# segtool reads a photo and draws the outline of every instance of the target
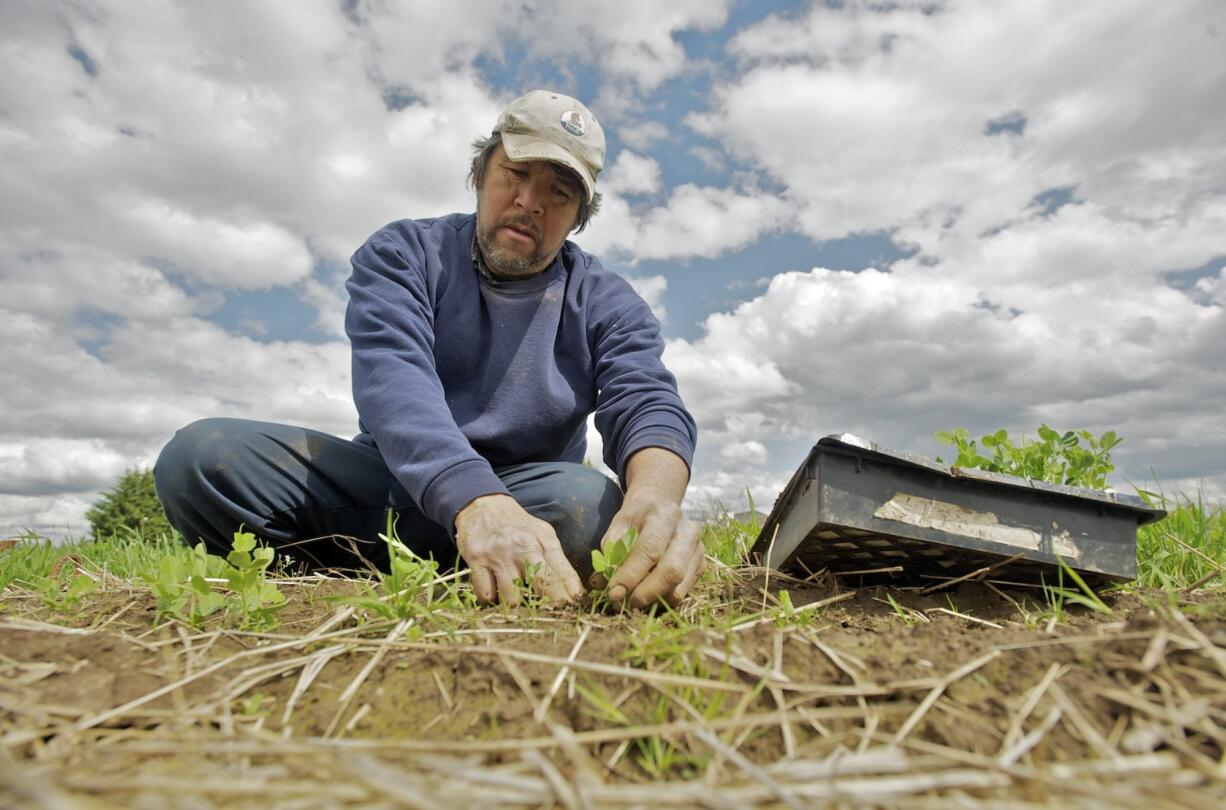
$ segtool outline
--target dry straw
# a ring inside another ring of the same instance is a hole
[[[470,626],[435,632],[409,621],[359,623],[348,606],[320,616],[300,635],[163,630],[144,639],[130,632],[138,607],[95,629],[67,628],[32,617],[7,617],[0,630],[0,806],[51,808],[159,805],[314,807],[556,806],[560,807],[1063,806],[1226,806],[1226,632],[1221,622],[1139,607],[1131,623],[1092,619],[1049,638],[1003,616],[970,618],[966,612],[923,608],[932,624],[904,624],[865,593],[827,593],[791,615],[695,625],[669,655],[631,657],[632,638],[646,644],[642,619],[549,611],[517,628],[515,615],[477,614]],[[66,694],[55,685],[84,667],[73,649],[105,649],[149,664],[161,684],[103,706]],[[392,672],[415,672],[438,711],[431,722],[399,727],[385,717]],[[454,725],[481,701],[462,675],[491,684],[482,718],[511,718],[507,727]],[[282,696],[274,711],[242,712],[262,689]],[[995,689],[994,678],[1013,670],[1031,672],[1012,694]],[[953,639],[956,653],[929,661],[926,646]],[[664,763],[661,777],[646,779],[647,762]],[[608,694],[603,716],[587,695]],[[716,599],[685,608],[696,618]]]

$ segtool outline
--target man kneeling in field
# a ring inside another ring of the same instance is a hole
[[[298,427],[234,419],[205,419],[180,430],[162,452],[153,474],[169,520],[183,536],[224,554],[234,531],[244,525],[284,553],[320,567],[353,567],[359,562],[346,538],[371,540],[384,530],[391,509],[399,537],[418,554],[449,563],[459,553],[471,571],[473,590],[482,602],[518,603],[516,580],[534,571],[534,588],[553,600],[570,601],[583,594],[593,550],[636,529],[638,541],[609,584],[610,601],[640,607],[662,599],[675,603],[688,594],[705,560],[697,526],[680,513],[697,431],[661,358],[663,346],[656,318],[628,284],[565,238],[583,229],[600,205],[595,183],[606,153],[602,127],[583,103],[562,94],[534,90],[504,108],[490,137],[477,140],[470,178],[477,192],[476,213],[394,222],[373,235],[353,256],[345,327],[351,342],[353,389],[362,432],[352,441]],[[607,465],[617,473],[622,486],[584,465],[586,417],[594,411]],[[388,551],[376,542],[363,556],[386,567]]]

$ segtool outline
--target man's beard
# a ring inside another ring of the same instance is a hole
[[[487,230],[478,226],[476,234],[478,245],[487,268],[492,274],[508,277],[520,277],[540,272],[540,266],[549,258],[541,245],[541,240],[537,233],[537,228],[527,219],[512,217],[505,217]],[[526,255],[502,249],[493,241],[498,229],[507,225],[515,225],[530,231],[536,240],[537,248],[533,253]],[[478,210],[478,223],[481,214]]]

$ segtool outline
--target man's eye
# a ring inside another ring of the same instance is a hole
[[[563,200],[569,200],[571,196],[567,190],[561,187],[555,186],[552,190],[555,196]]]

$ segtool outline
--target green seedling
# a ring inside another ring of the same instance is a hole
[[[654,780],[667,779],[675,771],[680,771],[683,778],[692,778],[706,768],[706,761],[690,754],[677,742],[660,735],[652,735],[634,740],[638,750],[636,760],[639,766]],[[669,694],[661,692],[649,706],[646,720],[648,724],[664,724],[675,720],[671,707],[672,701]],[[675,699],[687,702],[684,697]]]
[[[432,624],[438,625],[447,611],[462,612],[474,610],[477,602],[470,588],[459,586],[454,579],[439,576],[439,562],[418,555],[397,537],[393,513],[389,510],[385,533],[378,535],[388,547],[389,571],[379,574],[378,589],[363,582],[359,596],[326,597],[327,600],[355,606],[367,614],[383,620],[398,621],[408,619],[425,620]]]
[[[270,707],[272,700],[268,695],[262,692],[256,692],[243,701],[240,708],[242,715],[246,717],[266,717],[270,712]]]
[[[949,463],[955,467],[980,469],[1041,481],[1103,490],[1107,485],[1107,476],[1114,468],[1109,452],[1123,440],[1110,430],[1098,437],[1085,430],[1059,432],[1044,424],[1039,426],[1037,440],[1022,436],[1016,444],[1004,429],[982,436],[977,443],[964,428],[936,432],[935,437],[939,443],[954,446],[958,456]],[[938,456],[937,462],[947,463]]]
[[[594,548],[591,552],[591,559],[594,574],[598,580],[603,581],[603,587],[596,591],[593,603],[593,610],[602,609],[608,605],[608,594],[609,586],[619,568],[626,561],[637,538],[637,531],[631,527],[622,537],[610,544],[603,550]]]
[[[1063,586],[1063,569],[1057,569],[1058,578],[1056,587],[1048,585],[1043,580],[1042,587],[1047,604],[1048,610],[1040,615],[1039,619],[1046,619],[1048,633],[1056,625],[1064,622],[1064,606],[1068,592]]]
[[[684,690],[687,694],[676,697],[662,691],[642,709],[632,711],[630,702],[620,703],[597,682],[576,682],[575,689],[584,701],[580,711],[600,722],[621,727],[662,724],[675,720],[671,708],[674,701],[682,701],[693,706],[702,702],[691,690]],[[706,762],[682,750],[677,743],[664,736],[656,734],[633,738],[636,764],[649,776],[658,779],[667,777],[675,770],[682,770],[685,775],[693,776],[705,768]],[[718,701],[701,713],[707,720],[719,713],[723,707],[722,694]],[[637,709],[642,703],[634,703]]]
[[[818,612],[808,607],[797,609],[792,601],[790,594],[787,590],[781,590],[776,597],[778,603],[773,612],[773,622],[776,627],[781,628],[811,625],[817,620]]]
[[[637,537],[637,530],[629,529],[623,537],[614,542],[605,550],[593,549],[591,553],[591,558],[594,572],[603,575],[607,580],[611,580],[620,566],[625,562]]]
[[[1059,593],[1053,595],[1059,598],[1061,606],[1065,603],[1078,604],[1102,615],[1112,615],[1114,611],[1091,589],[1080,575],[1061,557],[1057,555],[1057,561],[1059,565]],[[1077,586],[1077,590],[1067,589],[1062,586],[1065,575]],[[1046,589],[1051,590],[1050,586],[1045,586]]]
[[[79,607],[83,597],[96,591],[98,587],[97,580],[84,573],[78,573],[70,578],[64,575],[35,579],[34,585],[45,606],[63,613],[73,612]]]
[[[235,606],[240,617],[240,626],[244,629],[267,629],[277,626],[276,613],[285,606],[286,598],[275,585],[266,580],[266,573],[275,558],[274,549],[267,547],[257,547],[255,535],[249,533],[236,532],[234,536],[232,548],[226,558],[229,567],[223,572],[230,594],[226,600],[232,611]]]
[[[781,590],[778,595],[778,606],[776,616],[776,623],[786,623],[795,617],[796,612],[789,593],[787,590]]]
[[[203,543],[198,542],[186,564],[181,556],[167,555],[161,559],[156,576],[145,575],[144,579],[151,587],[157,599],[157,610],[159,617],[178,619],[195,628],[202,627],[206,619],[225,606],[225,595],[213,591],[207,580],[211,555],[208,554]]]
[[[521,601],[520,606],[536,610],[544,601],[543,597],[536,591],[535,584],[539,573],[544,564],[530,561],[524,561],[524,575],[516,579],[515,584],[520,594]]]
[[[750,549],[761,531],[761,527],[757,517],[756,505],[751,493],[747,492],[748,509],[750,516],[749,520],[743,522],[734,519],[728,511],[720,507],[721,517],[714,521],[705,523],[702,528],[702,540],[706,554],[725,566],[734,567],[744,564]]]
[[[910,626],[916,625],[922,621],[928,621],[926,617],[912,609],[906,607],[897,601],[892,594],[886,593],[886,601],[899,619],[901,619],[905,625]]]
[[[144,576],[157,598],[159,616],[180,620],[199,629],[209,617],[224,609],[227,615],[237,617],[240,629],[265,630],[277,626],[276,614],[285,604],[285,597],[274,584],[267,581],[265,573],[276,557],[272,548],[257,547],[255,535],[237,531],[233,536],[232,549],[224,560],[208,553],[203,543],[196,544],[186,562],[178,554],[168,554],[161,559],[156,577]],[[211,572],[219,568],[225,583],[225,592],[218,592],[208,580]]]

